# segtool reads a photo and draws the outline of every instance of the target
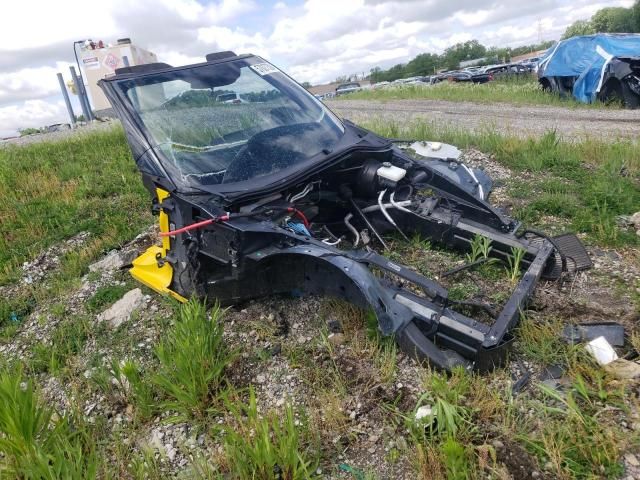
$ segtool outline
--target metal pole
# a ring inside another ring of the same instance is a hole
[[[82,104],[83,100],[85,105],[89,116],[84,115],[88,121],[92,121],[95,119],[92,112],[91,107],[86,90],[84,86],[84,80],[82,72],[79,62],[76,45],[78,44],[82,44],[86,41],[74,41],[73,47],[76,64],[78,68],[78,74],[80,81],[81,89],[78,94]]]
[[[78,92],[78,96],[85,120],[86,121],[91,121],[90,108],[86,99],[84,90],[82,82],[77,75],[74,66],[69,66],[72,78]]]
[[[74,112],[71,104],[63,77],[61,73],[57,73],[57,76],[63,96],[70,118],[72,129],[75,125],[76,121]]]

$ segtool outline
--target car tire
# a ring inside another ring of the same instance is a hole
[[[612,79],[607,82],[599,95],[599,99],[604,103],[608,105],[618,102],[628,109],[634,109],[640,107],[640,98],[633,92],[631,90],[627,84],[616,79]]]
[[[545,78],[539,80],[539,82],[544,93],[552,93],[553,89],[551,84],[549,80]]]

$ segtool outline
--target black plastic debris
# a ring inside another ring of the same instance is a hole
[[[563,338],[569,343],[575,344],[577,343],[588,342],[602,336],[613,346],[624,346],[624,327],[618,323],[614,322],[603,322],[601,323],[570,325],[566,325],[563,331]]]

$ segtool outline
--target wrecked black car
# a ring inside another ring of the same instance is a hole
[[[459,366],[486,371],[503,362],[521,311],[541,277],[552,279],[589,266],[588,256],[575,235],[552,237],[529,230],[488,203],[493,183],[484,172],[459,163],[460,152],[452,146],[433,142],[413,143],[414,158],[398,142],[377,135],[338,117],[287,75],[260,57],[223,52],[209,55],[204,63],[179,67],[159,63],[124,68],[99,83],[119,115],[145,185],[152,195],[154,212],[159,215],[162,244],[150,248],[133,262],[132,275],[149,287],[183,301],[194,295],[228,305],[267,295],[332,295],[374,312],[382,335],[393,335],[404,351],[443,370]],[[502,310],[485,324],[467,313],[489,309],[484,303],[451,299],[443,285],[377,253],[394,233],[401,238],[418,235],[446,248],[468,252],[475,237],[491,240],[491,256],[504,261],[520,250],[522,277]],[[241,102],[223,101],[234,94]]]

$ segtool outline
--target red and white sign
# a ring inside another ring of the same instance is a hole
[[[113,70],[115,70],[116,69],[118,65],[120,60],[116,56],[111,53],[110,53],[104,58],[103,63],[103,65]]]
[[[86,70],[87,69],[96,69],[100,68],[100,63],[98,59],[98,57],[92,56],[94,57],[89,57],[83,58],[83,64]]]

